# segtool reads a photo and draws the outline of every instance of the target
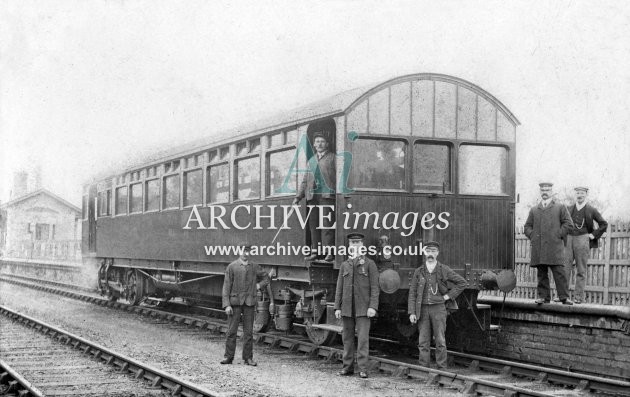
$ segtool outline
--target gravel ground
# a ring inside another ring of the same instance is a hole
[[[191,330],[159,320],[139,316],[135,314],[109,309],[59,296],[0,282],[0,303],[86,338],[206,388],[237,396],[360,396],[365,397],[388,396],[452,396],[458,393],[438,387],[427,387],[422,380],[394,379],[384,374],[372,373],[369,379],[339,377],[335,373],[341,369],[341,363],[330,363],[323,360],[313,360],[281,350],[271,350],[263,346],[255,346],[254,358],[258,363],[257,367],[244,366],[240,358],[241,341],[239,337],[235,365],[220,365],[224,350],[224,336]]]

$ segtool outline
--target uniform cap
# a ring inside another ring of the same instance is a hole
[[[329,140],[328,133],[325,131],[317,131],[319,132],[315,132],[313,136],[313,140],[318,137],[324,138],[328,143]]]
[[[545,186],[552,187],[553,185],[553,183],[549,182],[543,182],[539,183],[539,186],[542,187],[547,187]]]
[[[348,240],[362,240],[366,237],[363,234],[354,232],[347,235]]]
[[[587,193],[588,193],[588,187],[580,186],[578,186],[573,189],[576,191],[583,191]]]
[[[437,241],[430,241],[424,244],[425,249],[426,248],[430,247],[434,247],[438,249],[441,247]]]

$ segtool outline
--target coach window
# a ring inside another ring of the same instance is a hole
[[[159,211],[160,193],[160,179],[153,179],[145,182],[145,211]]]
[[[240,200],[260,198],[260,160],[258,156],[254,157],[235,161],[236,179],[236,195],[235,199]]]
[[[499,146],[463,145],[459,148],[458,162],[459,176],[458,181],[460,194],[495,195],[500,195],[507,194],[507,169],[508,163],[507,148]]]
[[[202,194],[203,182],[202,171],[203,170],[199,169],[184,172],[184,206],[191,206],[197,204],[202,204]]]
[[[163,209],[168,209],[179,208],[180,194],[180,174],[177,174],[164,177],[163,192]]]
[[[97,193],[98,197],[98,216],[107,216],[111,215],[111,190],[105,190]]]
[[[266,194],[270,196],[286,194],[291,194],[291,192],[283,191],[278,191],[278,189],[284,185],[284,182],[290,170],[294,157],[295,149],[291,149],[273,152],[267,155],[267,168],[268,176]],[[293,173],[287,184],[287,188],[295,194],[297,183],[297,173]]]
[[[451,154],[450,145],[445,144],[421,142],[414,143],[413,174],[414,191],[424,191],[451,192]]]
[[[207,204],[218,203],[223,203],[229,201],[229,165],[226,163],[208,167],[207,178]]]
[[[406,142],[401,140],[381,139],[369,139],[361,138],[353,143],[352,152],[352,161],[350,175],[350,184],[353,188],[395,190],[406,189],[405,164]]]
[[[135,183],[130,185],[130,213],[138,213],[142,212],[143,193],[142,192],[142,183]]]
[[[115,195],[116,199],[115,204],[116,204],[115,211],[116,215],[122,215],[127,214],[127,205],[128,205],[127,201],[128,197],[127,190],[127,186],[124,186],[116,188]]]

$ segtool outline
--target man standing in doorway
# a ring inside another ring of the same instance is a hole
[[[568,208],[569,213],[573,221],[574,227],[568,236],[566,248],[566,254],[565,271],[567,280],[571,280],[571,274],[574,259],[576,264],[576,278],[575,289],[573,299],[576,304],[580,304],[584,299],[585,278],[590,248],[598,248],[598,240],[607,229],[608,224],[594,207],[587,203],[588,187],[579,186],[574,188],[576,203]],[[598,228],[595,230],[593,221],[597,222]]]
[[[335,224],[335,186],[336,181],[335,166],[335,155],[329,151],[329,138],[327,132],[315,132],[313,142],[317,164],[316,170],[306,174],[302,181],[297,194],[293,202],[294,206],[306,197],[307,205],[314,205],[308,220],[311,242],[311,254],[304,260],[315,260],[318,256],[317,251],[319,247],[333,247],[335,233],[331,226]],[[329,251],[325,256],[324,261],[333,261],[334,255]],[[321,219],[323,225],[318,225]]]
[[[525,234],[531,242],[531,255],[530,266],[537,268],[538,286],[537,284],[538,299],[534,302],[538,304],[549,303],[551,299],[551,293],[548,272],[552,271],[559,299],[565,306],[574,304],[569,299],[568,283],[564,269],[564,252],[566,236],[572,228],[572,221],[565,206],[555,202],[552,198],[552,183],[544,182],[539,184],[542,202],[530,209],[528,217],[524,227]]]

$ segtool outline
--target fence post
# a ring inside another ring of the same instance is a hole
[[[611,252],[613,229],[615,229],[615,225],[611,225],[610,229],[606,234],[605,240],[604,261],[604,269],[603,292],[603,301],[602,303],[606,305],[611,304],[609,296],[609,290],[610,268]]]

